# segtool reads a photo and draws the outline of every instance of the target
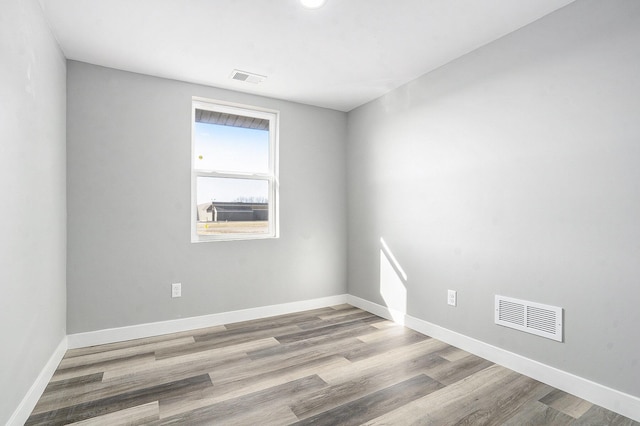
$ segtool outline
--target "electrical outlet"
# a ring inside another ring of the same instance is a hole
[[[171,292],[172,298],[181,297],[181,283],[173,283],[171,286]]]
[[[457,306],[457,292],[454,290],[448,290],[448,305],[455,306]]]

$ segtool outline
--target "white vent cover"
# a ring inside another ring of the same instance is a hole
[[[230,77],[232,79],[245,82],[256,84],[260,83],[266,80],[267,77],[253,73],[234,69]]]
[[[563,327],[562,308],[496,295],[495,298],[495,323],[504,326],[551,339],[562,342],[563,338]]]

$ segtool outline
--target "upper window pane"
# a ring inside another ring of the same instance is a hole
[[[194,127],[195,134],[194,143],[194,167],[198,170],[212,170],[251,173],[269,173],[269,130],[256,129],[200,122],[195,122]]]

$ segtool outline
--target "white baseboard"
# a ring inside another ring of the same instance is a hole
[[[598,405],[640,422],[640,398],[616,390],[514,353],[505,350],[386,307],[351,295],[339,295],[329,297],[254,308],[189,318],[67,335],[60,343],[8,422],[9,426],[24,424],[38,401],[64,354],[69,349],[147,337],[261,318],[348,303],[382,317],[404,323],[407,327],[462,349],[493,362],[572,394]]]
[[[384,306],[348,294],[347,303],[360,308],[387,319],[402,322],[397,320],[398,316],[404,316],[404,325],[409,328],[442,341],[544,383],[574,395],[639,422],[640,422],[640,398],[608,387],[564,371],[469,337],[423,320],[391,310]]]
[[[55,350],[25,396],[20,403],[8,421],[6,426],[13,426],[24,425],[40,398],[63,357],[68,347],[67,337],[65,336]]]
[[[406,318],[406,314],[375,303],[369,301],[352,295],[347,295],[347,303],[353,306],[367,311],[371,313],[386,319],[394,321],[400,324],[404,324]],[[398,318],[399,316],[399,320],[394,318]]]
[[[7,423],[8,426],[24,425],[44,391],[65,353],[69,349],[116,342],[208,327],[212,326],[256,319],[336,305],[347,303],[347,294],[335,296],[254,308],[195,317],[117,328],[68,335],[64,337],[19,405]]]
[[[77,348],[123,341],[197,329],[219,325],[268,317],[347,303],[347,294],[308,300],[260,307],[188,318],[158,322],[73,334],[67,336],[69,349]]]

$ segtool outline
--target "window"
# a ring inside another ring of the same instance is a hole
[[[265,238],[278,238],[278,181],[277,170],[278,112],[193,98],[192,111],[192,242]]]

